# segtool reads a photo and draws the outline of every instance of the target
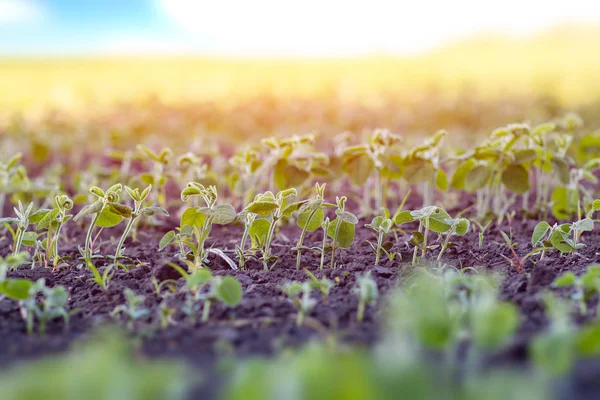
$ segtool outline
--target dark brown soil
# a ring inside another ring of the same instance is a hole
[[[295,254],[291,250],[300,233],[298,228],[291,226],[282,227],[274,243],[274,251],[281,259],[272,272],[264,272],[258,262],[250,263],[248,271],[233,271],[221,259],[212,259],[210,267],[217,275],[232,275],[239,279],[244,289],[242,304],[233,309],[217,304],[212,307],[209,322],[191,324],[180,310],[185,296],[177,293],[166,300],[169,307],[178,310],[174,317],[176,323],[163,330],[159,328],[158,306],[162,300],[155,293],[152,279],[178,279],[178,275],[165,261],[176,261],[174,246],[157,253],[158,243],[163,234],[179,223],[175,218],[168,218],[160,226],[141,229],[136,244],[128,240],[126,254],[140,265],[127,272],[120,270],[113,277],[108,292],[103,292],[91,279],[91,273],[83,268],[77,268],[78,245],[83,244],[84,231],[72,222],[65,229],[67,240],[61,246],[60,253],[73,257],[70,265],[55,272],[39,267],[32,269],[26,267],[10,273],[10,277],[45,278],[49,286],[64,285],[71,294],[68,307],[78,310],[65,330],[61,321],[50,323],[46,336],[28,335],[16,304],[6,299],[0,301],[0,338],[0,365],[6,366],[18,361],[65,350],[74,341],[87,335],[93,327],[116,321],[108,314],[118,305],[124,303],[123,289],[129,288],[146,297],[145,306],[152,311],[151,316],[136,325],[135,332],[143,337],[143,353],[152,356],[175,357],[186,361],[211,374],[220,356],[234,354],[239,357],[273,354],[283,347],[300,345],[310,339],[332,334],[344,342],[369,345],[378,339],[378,322],[381,307],[368,308],[363,324],[355,322],[357,300],[352,291],[358,274],[371,271],[383,295],[414,268],[410,264],[412,252],[407,244],[408,234],[399,235],[395,248],[403,258],[392,261],[383,258],[380,266],[374,267],[375,256],[365,241],[373,239],[373,234],[360,223],[355,243],[351,249],[338,253],[336,258],[342,268],[318,270],[319,255],[306,252],[303,257],[303,267],[337,282],[326,302],[321,298],[304,327],[297,327],[295,323],[295,309],[277,287],[290,280],[306,280],[306,273],[295,270]],[[508,232],[508,226],[499,227],[491,225],[486,232],[482,248],[478,248],[478,230],[474,227],[466,236],[453,239],[457,245],[448,249],[443,259],[448,265],[501,273],[505,276],[501,291],[501,298],[515,303],[521,309],[521,327],[514,341],[506,351],[493,357],[492,362],[527,363],[527,342],[533,334],[543,329],[547,323],[540,300],[540,293],[548,288],[555,277],[568,270],[578,273],[597,260],[600,253],[600,231],[583,234],[582,241],[588,245],[577,254],[561,256],[551,252],[541,261],[531,259],[526,262],[522,273],[518,273],[503,256],[513,257],[499,234],[499,228]],[[235,258],[234,248],[241,238],[242,228],[238,226],[214,227],[209,243]],[[518,254],[521,258],[531,250],[530,237],[537,220],[515,218],[510,225]],[[104,231],[101,254],[112,254],[115,246],[109,235],[119,238],[120,228]],[[321,231],[308,234],[305,244],[319,246],[321,241]],[[5,256],[9,251],[7,240],[0,242],[0,254]],[[204,388],[204,394],[213,393],[217,386],[214,380]],[[589,368],[580,378],[585,385],[592,382]],[[97,266],[104,265],[109,260],[98,260]],[[179,279],[177,285],[182,286],[184,281]],[[581,321],[592,316],[581,316]]]

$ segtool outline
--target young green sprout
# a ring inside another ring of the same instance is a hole
[[[118,243],[115,253],[114,260],[116,261],[123,256],[124,249],[123,246],[126,239],[138,219],[144,216],[151,216],[155,215],[168,216],[168,211],[161,207],[143,207],[143,203],[150,193],[153,186],[150,185],[141,192],[138,188],[132,189],[125,185],[126,192],[132,199],[134,201],[134,205],[133,209],[127,206],[121,205],[117,208],[115,208],[124,218],[128,218],[127,224]]]
[[[303,245],[303,243],[307,232],[312,232],[318,229],[321,225],[324,219],[324,214],[323,207],[328,206],[335,206],[331,204],[324,203],[324,196],[325,184],[320,185],[316,182],[315,186],[316,196],[314,200],[303,202],[295,213],[297,217],[297,224],[302,230],[301,235],[296,246],[292,250],[297,250],[296,263],[296,269],[299,270],[301,262],[301,251],[308,248]]]
[[[362,323],[364,317],[364,313],[367,305],[375,305],[377,301],[379,294],[377,284],[371,276],[370,272],[368,272],[363,275],[357,278],[357,285],[354,289],[354,292],[359,299],[359,303],[357,311],[357,322]]]
[[[246,243],[249,236],[254,222],[258,214],[251,213],[246,210],[244,210],[238,214],[238,217],[243,220],[244,224],[244,230],[240,244],[241,245],[236,246],[236,253],[238,257],[238,265],[239,269],[245,269],[245,264],[247,255],[246,252]]]
[[[259,248],[261,252],[261,259],[264,270],[268,271],[274,268],[278,261],[278,257],[272,254],[271,246],[277,226],[280,220],[286,215],[285,211],[288,205],[289,197],[298,195],[296,189],[287,189],[279,192],[275,195],[271,192],[266,192],[255,197],[254,201],[249,204],[244,210],[257,215],[250,228],[249,233],[254,243],[253,248]],[[287,213],[291,214],[292,210]]]
[[[30,203],[25,209],[20,200],[18,203],[18,208],[13,208],[17,218],[0,218],[0,225],[4,225],[10,232],[13,238],[13,255],[20,253],[22,245],[32,246],[35,245],[37,238],[37,234],[34,232],[27,232],[30,222],[30,217],[35,216],[32,213],[33,207],[33,203]],[[12,229],[10,225],[16,225],[16,230]]]
[[[22,153],[17,153],[5,163],[0,161],[0,188],[6,188],[17,173],[19,166],[19,162],[22,157]],[[4,211],[4,207],[6,200],[6,195],[8,194],[3,191],[0,194],[0,220],[3,216]]]
[[[156,199],[159,205],[166,208],[166,197],[165,188],[167,177],[165,170],[171,159],[173,154],[172,150],[169,148],[164,148],[158,153],[157,153],[146,147],[138,144],[137,149],[146,159],[152,163],[152,173],[144,173],[140,175],[140,180],[147,185],[155,186],[156,190]]]
[[[345,210],[346,196],[340,197],[336,197],[336,201],[337,207],[335,211],[336,219],[329,223],[327,229],[327,235],[332,239],[331,250],[331,256],[330,267],[335,268],[335,253],[338,248],[347,249],[351,246],[354,241],[355,233],[355,226],[358,222],[357,216]]]
[[[418,230],[412,232],[410,242],[414,247],[412,262],[414,266],[418,260],[418,250],[421,249],[421,259],[424,257],[428,249],[432,249],[439,246],[428,247],[428,240],[429,232],[432,231],[440,234],[450,232],[447,237],[442,247],[440,254],[450,245],[449,238],[454,234],[465,234],[470,226],[468,222],[465,218],[452,219],[448,213],[440,207],[434,206],[428,206],[418,210],[412,211],[406,210],[397,212],[393,219],[396,225],[400,225],[415,221],[419,222]]]
[[[393,246],[393,242],[384,242],[384,240],[391,230],[393,222],[389,217],[389,212],[386,208],[386,216],[378,216],[374,218],[370,224],[364,226],[373,230],[374,230],[377,235],[377,242],[375,243],[368,241],[369,244],[376,254],[375,266],[379,265],[381,254],[382,252],[386,254],[390,260],[393,260],[395,253],[391,253],[390,251]]]
[[[594,226],[593,219],[586,218],[572,223],[555,224],[551,227],[547,222],[543,221],[539,222],[534,229],[531,241],[534,247],[542,245],[544,251],[553,247],[563,253],[568,253],[575,252],[586,246],[582,243],[578,243],[582,233],[588,231],[592,231]]]
[[[52,260],[54,268],[56,268],[60,259],[58,251],[58,247],[61,231],[65,223],[71,219],[72,215],[67,213],[73,208],[73,201],[66,195],[57,195],[54,199],[55,208],[46,210],[41,210],[37,212],[30,218],[30,222],[37,222],[36,230],[47,229],[47,235],[44,244],[45,244],[46,262]]]
[[[295,281],[292,281],[280,286],[281,291],[288,297],[298,312],[297,314],[296,323],[298,327],[302,326],[305,316],[310,313],[310,312],[317,302],[315,299],[311,298],[312,287],[309,281],[303,283]]]
[[[202,322],[208,321],[210,310],[213,303],[219,301],[230,307],[236,307],[242,300],[243,291],[240,282],[236,278],[228,276],[223,277],[219,276],[213,276],[211,271],[205,268],[199,269],[191,273],[187,273],[183,268],[173,263],[168,264],[178,271],[186,281],[185,288],[187,292],[186,299],[182,309],[187,316],[195,323],[195,315],[199,308],[197,304],[198,301],[203,301]]]
[[[188,260],[188,253],[185,254],[184,260],[188,265],[190,271],[194,271],[207,265],[208,259],[208,255],[211,251],[205,248],[205,244],[212,229],[213,224],[224,225],[231,223],[236,217],[236,213],[233,207],[229,204],[217,204],[218,196],[216,186],[211,186],[205,187],[204,185],[191,181],[181,193],[181,197],[182,201],[186,202],[193,197],[200,197],[204,202],[204,206],[198,207],[191,207],[185,210],[181,217],[179,236],[180,249],[183,253],[183,245],[187,246],[190,250],[190,255],[193,261]],[[163,248],[170,242],[178,238],[175,231],[169,231],[161,240],[161,248]],[[193,240],[190,234],[187,238],[184,233],[188,233],[191,226],[191,234],[193,234]],[[225,257],[220,251],[217,255]],[[225,260],[231,265],[230,259]]]
[[[311,272],[305,268],[304,271],[309,277],[309,281],[313,289],[318,290],[322,294],[323,300],[327,300],[329,293],[330,289],[335,285],[333,281],[330,280],[325,277],[319,279]]]
[[[569,287],[575,289],[571,297],[578,305],[581,315],[585,316],[587,313],[587,301],[595,294],[600,293],[600,264],[594,264],[589,266],[584,274],[578,277],[571,271],[566,272],[554,280],[552,287],[559,288]],[[597,318],[600,318],[600,302],[597,311]]]
[[[11,269],[15,269],[22,265],[26,263],[29,257],[29,253],[25,252],[20,253],[7,255],[6,257],[0,257],[0,283],[6,279],[8,271]]]
[[[119,200],[119,194],[122,189],[122,184],[115,184],[105,191],[93,185],[88,191],[97,199],[92,204],[85,207],[74,217],[74,222],[83,216],[94,215],[88,229],[86,236],[84,249],[81,253],[85,260],[91,259],[93,255],[93,232],[95,227],[112,227],[118,225],[123,219],[122,215],[115,212],[115,206]]]
[[[22,317],[26,322],[26,330],[28,334],[33,333],[35,320],[37,317],[38,325],[38,331],[40,335],[44,335],[46,331],[46,326],[49,321],[58,318],[62,318],[67,325],[69,322],[70,316],[66,309],[69,294],[63,286],[56,286],[52,288],[47,287],[45,283],[45,279],[41,278],[34,282],[24,279],[9,279],[0,283],[0,294],[18,302]]]
[[[141,295],[137,295],[134,291],[129,288],[125,288],[124,293],[126,304],[121,304],[115,307],[111,313],[111,316],[116,317],[123,315],[127,318],[127,328],[129,331],[133,331],[135,322],[140,319],[147,317],[150,313],[149,309],[144,308],[145,296]]]

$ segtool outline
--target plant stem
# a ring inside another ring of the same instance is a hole
[[[413,253],[412,262],[412,266],[416,265],[418,253],[418,246],[415,246]],[[422,220],[419,220],[419,225],[418,232],[421,232],[422,230]]]
[[[422,246],[421,258],[424,258],[425,254],[426,254],[428,237],[429,229],[429,221],[427,220],[426,219],[425,226],[424,238]]]
[[[357,313],[357,322],[362,323],[364,316],[365,307],[365,303],[363,300],[359,300],[358,308]]]
[[[298,270],[300,269],[301,259],[301,247],[302,247],[306,232],[306,228],[310,223],[312,219],[316,212],[319,208],[315,208],[309,215],[308,220],[307,218],[306,224],[302,232],[297,245],[297,254],[296,269]]]
[[[121,252],[121,249],[131,229],[137,218],[135,217],[131,217],[128,222],[117,246],[114,258],[116,262],[120,256]]]
[[[378,266],[379,264],[381,252],[382,245],[383,239],[383,233],[381,230],[378,235],[378,243],[376,253],[376,257],[375,266]]]
[[[19,226],[17,230],[15,241],[14,251],[14,255],[17,255],[20,251],[22,244],[23,238],[25,233],[25,229],[24,229]]]
[[[319,270],[323,270],[324,264],[325,250],[327,239],[327,230],[328,226],[326,226],[324,230],[322,245],[321,256],[320,265]]]
[[[296,323],[298,327],[301,327],[304,319],[304,315],[302,311],[299,311],[296,318]]]
[[[90,248],[91,244],[93,230],[95,226],[101,212],[100,210],[99,212],[95,214],[91,222],[86,235],[85,244],[85,248],[84,255],[86,260],[89,260],[91,257],[91,252]]]
[[[209,321],[208,320],[211,304],[211,300],[207,300],[204,302],[202,315],[201,320],[203,322]]]
[[[332,253],[330,266],[333,270],[334,266],[334,262],[336,247],[337,239],[339,234],[339,230],[341,225],[341,219],[340,221],[338,217],[337,220],[335,228],[334,236],[332,244]]]
[[[268,232],[264,246],[263,255],[262,259],[264,270],[267,271],[269,270],[268,261],[271,255],[271,244],[275,229],[276,224],[278,219],[274,216]]]

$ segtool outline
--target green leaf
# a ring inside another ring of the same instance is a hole
[[[436,179],[436,187],[440,190],[445,191],[443,190],[447,190],[448,186],[448,181],[447,176],[445,171],[441,169],[440,168],[437,172]]]
[[[36,227],[38,230],[51,228],[52,224],[56,222],[56,219],[60,211],[59,209],[53,209],[46,213],[45,214],[39,221]],[[31,220],[30,218],[30,222],[32,222]]]
[[[130,218],[133,211],[133,209],[129,206],[116,203],[108,203],[109,208],[112,213],[119,215],[124,218]]]
[[[445,210],[438,208],[435,213],[432,214],[424,219],[430,230],[434,232],[441,233],[446,232],[450,230],[453,222],[452,218],[449,215]]]
[[[157,215],[160,216],[169,216],[169,214],[167,210],[161,207],[155,206],[150,206],[144,208],[140,210],[140,215],[151,216]]]
[[[558,250],[564,253],[569,253],[575,250],[571,246],[566,243],[569,238],[567,233],[559,227],[559,229],[554,229],[550,236],[550,240],[553,246]]]
[[[269,215],[278,208],[277,204],[273,202],[258,201],[254,201],[247,206],[246,209],[248,211],[262,216]]]
[[[233,307],[238,305],[241,301],[242,297],[242,287],[239,281],[233,277],[227,276],[222,279],[217,288],[217,295],[220,300],[228,305]]]
[[[584,326],[578,334],[577,337],[577,341],[576,345],[578,354],[583,356],[588,357],[596,356],[600,354],[600,324],[597,323],[592,325]]]
[[[581,232],[586,231],[592,231],[594,227],[594,223],[592,219],[588,218],[585,218],[585,219],[578,221],[574,223],[574,229],[576,229]]]
[[[425,182],[431,182],[435,171],[433,165],[429,160],[425,160],[420,158],[413,158],[405,161],[405,167],[404,171],[403,176],[407,183],[412,184],[420,183]]]
[[[297,223],[300,228],[310,232],[317,230],[321,225],[324,219],[324,211],[319,208],[313,211],[305,210],[301,209],[298,215]]]
[[[207,283],[212,277],[212,273],[210,269],[204,268],[200,268],[194,272],[189,275],[186,280],[186,287],[189,289],[194,290]]]
[[[253,222],[249,230],[249,234],[252,242],[252,247],[257,247],[257,239],[262,242],[267,237],[271,224],[269,220],[263,219],[257,219],[253,221]]]
[[[359,154],[347,155],[343,158],[342,169],[349,179],[351,183],[356,186],[362,186],[364,185],[374,169],[374,163],[370,156],[364,153],[357,153]]]
[[[492,172],[490,168],[486,165],[478,165],[467,172],[464,181],[464,189],[468,192],[474,192],[488,185],[490,181],[492,176]]]
[[[339,219],[353,225],[357,224],[359,222],[357,217],[353,214],[347,211],[343,211],[343,212],[336,213],[337,215],[337,219]]]
[[[465,235],[468,231],[470,227],[470,221],[465,218],[461,218],[456,221],[455,226],[455,233],[461,236]]]
[[[472,159],[468,159],[457,167],[452,177],[451,186],[455,189],[460,190],[464,189],[465,184],[465,180],[468,174],[476,165],[476,161]]]
[[[570,371],[575,361],[576,349],[576,338],[572,331],[567,331],[563,332],[549,331],[551,332],[540,334],[533,339],[530,347],[533,361],[541,368],[549,372],[554,375],[563,375]]]
[[[29,217],[29,221],[31,224],[35,224],[40,222],[47,214],[56,210],[49,209],[42,209],[32,213]],[[58,209],[57,211],[58,214]]]
[[[569,166],[565,160],[558,158],[554,158],[550,161],[552,165],[556,171],[559,179],[562,184],[568,185],[570,181],[570,170]]]
[[[176,235],[175,231],[171,230],[172,231],[167,232],[161,239],[159,243],[159,251],[163,250],[164,248],[172,242]]]
[[[95,214],[99,212],[103,209],[104,205],[104,202],[101,198],[90,205],[86,206],[80,210],[80,211],[74,218],[75,221],[84,216],[92,214]]]
[[[516,165],[520,165],[526,163],[531,162],[537,159],[537,154],[536,150],[532,149],[521,149],[516,151],[515,150],[513,164]]]
[[[578,196],[575,190],[564,187],[556,187],[552,193],[551,198],[552,205],[551,209],[553,214],[556,219],[561,220],[568,219],[576,212],[577,208],[577,200]]]
[[[482,304],[476,305],[471,319],[473,332],[473,338],[476,345],[481,348],[486,348],[492,350],[496,349],[505,343],[514,333],[518,326],[519,318],[519,314],[515,306],[509,303],[499,303],[495,302],[491,304]]]
[[[0,218],[0,225],[8,224],[9,225],[16,225],[20,222],[18,218],[8,217],[3,217],[5,218]]]
[[[393,219],[396,225],[400,225],[405,223],[412,222],[415,220],[412,215],[410,210],[404,210],[406,211],[401,211],[396,214]]]
[[[191,226],[202,227],[205,223],[207,218],[204,213],[198,212],[198,208],[192,207],[185,210],[181,217],[180,227]]]
[[[95,224],[99,227],[112,227],[118,225],[122,221],[123,217],[120,215],[114,213],[107,207],[102,210]]]
[[[346,249],[350,247],[354,241],[355,229],[355,225],[344,220],[337,218],[329,224],[328,233],[329,238],[335,239],[334,237],[337,224],[339,223],[340,225],[336,242],[336,246],[340,248]]]
[[[553,285],[555,287],[570,287],[576,285],[577,281],[577,277],[574,273],[569,271],[558,277],[554,280]]]
[[[530,190],[529,174],[528,170],[521,165],[509,165],[504,171],[502,175],[502,182],[506,188],[510,191],[514,193],[521,194],[525,193]]]
[[[25,232],[23,235],[22,244],[29,247],[34,246],[36,245],[36,241],[38,236],[36,232],[28,231],[30,232]]]
[[[536,246],[540,241],[546,234],[551,227],[550,226],[547,222],[543,221],[542,221],[538,223],[534,229],[532,236],[531,242],[533,246]]]
[[[13,300],[19,301],[28,299],[30,295],[29,292],[34,283],[26,279],[7,279],[0,283],[0,293]]]
[[[229,204],[220,204],[212,207],[212,221],[217,224],[221,225],[225,225],[230,223],[235,220],[237,215],[235,209]]]

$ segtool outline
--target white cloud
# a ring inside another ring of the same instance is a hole
[[[404,52],[419,51],[469,35],[486,32],[498,32],[516,35],[529,34],[557,23],[583,20],[600,22],[600,1],[578,0],[548,2],[521,0],[505,0],[501,2],[492,2],[476,0],[439,0],[417,1],[381,0],[223,0],[213,1],[191,0],[156,0],[167,15],[187,33],[212,40],[211,47],[225,53],[246,54],[344,54],[383,51]]]
[[[44,20],[46,13],[39,3],[28,0],[0,0],[0,25],[13,25],[35,23]]]

